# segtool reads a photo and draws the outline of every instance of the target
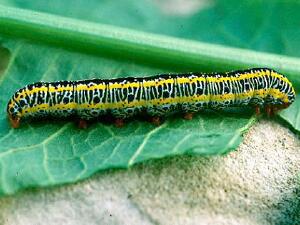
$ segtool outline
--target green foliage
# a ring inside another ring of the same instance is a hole
[[[93,77],[110,78],[124,76],[142,76],[156,73],[193,70],[206,71],[225,70],[258,66],[268,66],[286,73],[298,88],[300,65],[298,59],[198,43],[191,41],[182,41],[164,36],[159,36],[98,24],[89,23],[11,8],[0,7],[1,43],[3,48],[0,55],[4,59],[10,58],[8,65],[0,78],[0,104],[5,107],[8,100],[15,90],[29,83],[40,80],[51,81],[65,79],[85,79]],[[201,113],[191,121],[186,121],[179,117],[172,117],[158,127],[143,121],[134,121],[119,129],[111,125],[93,124],[86,130],[79,130],[74,123],[65,121],[51,121],[23,123],[20,129],[11,129],[6,119],[6,113],[3,109],[0,113],[0,194],[9,194],[28,187],[44,186],[76,181],[87,177],[97,171],[110,168],[123,168],[148,159],[158,158],[180,154],[193,154],[202,155],[221,154],[236,149],[242,139],[242,134],[255,121],[250,112],[225,112]],[[52,13],[81,19],[133,28],[140,30],[205,41],[278,53],[284,53],[297,56],[297,51],[290,52],[288,46],[296,47],[294,39],[299,34],[290,32],[292,36],[286,37],[270,19],[275,18],[284,25],[289,15],[296,15],[296,7],[300,8],[296,1],[263,4],[259,1],[251,1],[236,5],[246,4],[246,11],[239,6],[233,9],[221,1],[190,16],[165,15],[157,6],[148,1],[88,1],[74,1],[73,5],[56,0],[41,4],[37,1],[6,1],[2,4]],[[299,130],[299,97],[297,103],[280,115],[295,128]],[[295,22],[279,28],[283,31],[298,27]],[[284,17],[280,19],[274,16],[283,8],[291,13],[281,12]],[[284,44],[280,44],[279,38],[285,38]],[[266,16],[265,9],[269,9]]]

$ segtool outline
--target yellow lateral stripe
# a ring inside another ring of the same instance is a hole
[[[85,84],[78,84],[76,87],[75,91],[90,90],[97,90],[95,89],[103,90],[107,87],[106,86],[105,84],[101,84],[93,85],[89,87]]]
[[[133,88],[139,88],[140,86],[140,82],[132,82],[123,84],[121,83],[117,83],[109,82],[109,89],[124,88],[128,88],[129,86]]]
[[[198,81],[217,82],[232,81],[230,82],[246,79],[261,77],[270,75],[284,81],[285,82],[292,86],[291,82],[285,77],[273,71],[268,70],[266,71],[258,71],[254,73],[248,73],[242,74],[238,77],[212,77],[208,75],[207,77],[195,77],[190,79],[185,77],[177,78],[176,77],[158,81],[151,80],[147,81],[140,82],[129,82],[124,84],[118,83],[109,82],[108,89],[109,90],[117,88],[127,88],[131,87],[139,88],[142,83],[142,87],[149,87],[162,85],[167,84],[174,84],[175,80],[179,84],[188,83],[188,84],[197,82]],[[80,91],[85,90],[87,91],[99,89],[100,90],[105,90],[106,86],[105,84],[101,84],[93,85],[89,87],[85,84],[77,84],[75,91]],[[49,92],[54,93],[52,92],[72,91],[74,86],[71,85],[63,87],[59,87],[49,86]],[[26,89],[24,90],[27,95],[31,95],[40,91],[44,92],[48,91],[46,87],[38,87],[40,88],[35,88],[31,90]],[[15,101],[19,101],[21,97],[17,97]]]
[[[22,113],[22,115],[26,113],[32,113],[36,112],[41,109],[55,110],[66,109],[119,109],[132,107],[143,106],[145,107],[151,105],[155,105],[154,106],[167,104],[178,103],[182,103],[189,102],[187,103],[201,102],[199,101],[205,102],[214,101],[218,102],[222,102],[228,100],[243,100],[251,97],[255,94],[258,97],[264,98],[268,94],[270,94],[276,98],[282,98],[284,102],[288,103],[288,96],[284,93],[283,93],[276,89],[271,89],[268,91],[262,89],[258,90],[254,90],[238,94],[239,95],[232,94],[232,93],[220,95],[201,95],[197,96],[181,97],[162,99],[155,99],[147,101],[146,100],[134,101],[129,103],[125,101],[122,102],[110,103],[86,104],[88,103],[82,104],[71,103],[65,104],[57,104],[50,107],[48,104],[44,104],[38,105],[34,107],[25,109]]]

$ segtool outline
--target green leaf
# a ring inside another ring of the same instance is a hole
[[[292,125],[293,128],[299,132],[300,130],[300,98],[299,94],[296,98],[295,104],[294,102],[288,109],[281,111],[280,113],[280,117],[287,122]]]
[[[0,42],[4,48],[10,50],[10,60],[6,70],[0,78],[0,103],[4,106],[15,90],[29,83],[40,80],[51,81],[63,79],[85,79],[93,77],[110,78],[124,76],[142,76],[156,73],[193,70],[204,71],[226,70],[256,66],[268,66],[285,73],[298,85],[300,80],[298,75],[300,68],[300,61],[294,58],[232,48],[140,32],[101,24],[92,23],[29,11],[0,6],[0,22],[2,37]],[[0,194],[9,194],[28,187],[44,186],[72,182],[85,178],[97,171],[105,169],[126,167],[145,160],[180,154],[196,154],[200,155],[221,154],[237,148],[241,140],[241,135],[255,121],[250,112],[224,112],[202,113],[190,122],[177,117],[168,119],[159,128],[143,121],[134,121],[127,124],[124,128],[118,129],[111,125],[93,124],[86,130],[80,130],[71,122],[51,121],[23,123],[21,129],[10,129],[6,119],[6,114],[3,109],[0,114]],[[167,25],[181,21],[186,25],[198,24],[200,20],[194,16],[190,18],[170,18],[152,9],[150,14],[157,15],[154,21],[158,20],[157,26],[162,18],[167,18],[168,22],[160,26],[158,32],[188,37],[195,27],[182,34],[171,32],[173,29],[166,29]],[[129,19],[125,24],[132,28],[142,27],[140,17],[133,22]],[[147,15],[148,8],[141,9],[140,14]],[[124,6],[124,12],[130,12],[130,6]],[[203,14],[201,18],[209,18],[212,14]],[[144,30],[151,30],[151,25],[143,26]],[[103,19],[88,18],[93,21],[105,21]],[[227,8],[220,3],[215,8],[221,7]],[[134,1],[134,6],[139,5],[138,1]],[[32,2],[29,8],[35,9]],[[220,42],[216,35],[214,41]],[[120,15],[116,9],[115,14]],[[96,5],[90,5],[91,9]],[[118,20],[115,24],[122,22]]]

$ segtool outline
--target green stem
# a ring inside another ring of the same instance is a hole
[[[147,63],[165,65],[173,69],[177,69],[181,70],[185,69],[203,71],[218,71],[247,68],[252,67],[268,67],[279,71],[285,74],[295,83],[300,84],[300,59],[285,56],[227,47],[211,44],[148,33],[96,23],[92,23],[64,17],[15,8],[0,6],[0,33],[15,37],[30,39],[36,41],[53,44],[82,51],[90,52],[96,54],[107,54],[125,59],[136,60]]]

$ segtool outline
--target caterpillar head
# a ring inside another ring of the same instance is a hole
[[[16,99],[19,97],[18,91],[9,101],[7,107],[8,118],[12,127],[14,128],[18,128],[20,124],[20,122],[22,115],[22,105],[21,105],[19,100]]]

